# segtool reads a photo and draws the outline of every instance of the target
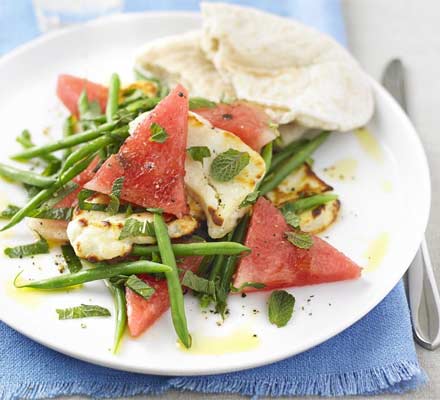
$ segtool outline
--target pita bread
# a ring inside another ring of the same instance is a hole
[[[222,98],[234,96],[233,88],[223,80],[212,63],[205,56],[199,45],[201,32],[199,31],[192,31],[184,34],[165,37],[150,42],[142,48],[136,60],[136,68],[145,73],[153,75],[172,87],[179,83],[186,87],[192,96],[198,96],[206,98],[213,101],[220,101]]]
[[[179,82],[188,88],[192,96],[201,96],[217,102],[225,98],[237,98],[263,106],[274,122],[281,124],[295,123],[299,127],[347,131],[363,125],[370,119],[373,112],[373,99],[369,80],[357,63],[343,47],[329,37],[297,22],[250,8],[221,3],[202,3],[203,29],[185,34],[167,37],[149,43],[142,51],[136,62],[138,67],[148,71],[172,86]]]
[[[203,31],[201,46],[208,58],[213,62],[223,79],[232,85],[238,98],[265,104],[273,108],[271,116],[280,123],[287,123],[294,120],[303,126],[346,131],[365,124],[371,117],[373,110],[373,100],[369,81],[356,62],[344,48],[331,38],[295,21],[250,8],[221,3],[202,3]]]

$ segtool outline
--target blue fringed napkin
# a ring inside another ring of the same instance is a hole
[[[419,386],[426,378],[418,363],[414,347],[407,303],[402,284],[400,284],[372,311],[360,321],[336,337],[313,349],[297,356],[268,366],[236,373],[198,377],[163,377],[126,373],[96,366],[73,359],[46,348],[24,337],[0,322],[0,399],[40,399],[59,396],[88,395],[95,397],[120,397],[141,394],[158,394],[170,389],[188,390],[209,393],[234,393],[252,396],[265,395],[277,396],[300,395],[320,395],[333,396],[387,392],[399,393]],[[239,3],[256,6],[280,14],[294,17],[332,35],[341,42],[345,43],[344,26],[338,0],[250,1],[239,1]],[[30,1],[2,0],[0,6],[0,52],[5,52],[21,42],[37,35]],[[197,9],[198,1],[160,1],[126,0],[126,11],[136,11],[154,9]]]

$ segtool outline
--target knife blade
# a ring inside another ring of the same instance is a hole
[[[407,106],[404,73],[402,61],[399,59],[393,59],[386,67],[383,75],[382,82],[383,85],[395,99],[399,103],[403,110],[407,113]]]
[[[440,346],[440,294],[437,286],[429,253],[425,236],[415,257],[405,275],[407,286],[408,298],[413,326],[414,336],[418,344],[429,350],[434,350]],[[401,106],[403,110],[407,113],[406,93],[403,62],[399,59],[395,59],[388,63],[383,73],[382,82],[383,85]],[[420,313],[423,306],[425,307],[428,329],[428,333],[425,332],[420,321]]]

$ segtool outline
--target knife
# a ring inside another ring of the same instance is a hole
[[[417,343],[426,349],[430,350],[434,350],[440,346],[440,294],[437,286],[429,253],[425,236],[416,255],[405,275],[407,287],[407,291],[415,339]],[[407,108],[403,65],[400,59],[395,59],[386,65],[382,79],[382,84],[401,106],[403,110],[407,113]],[[427,327],[422,326],[421,320],[422,312],[424,312],[426,317]]]

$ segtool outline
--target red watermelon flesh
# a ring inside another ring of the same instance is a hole
[[[117,154],[110,157],[97,172],[95,177],[84,187],[110,195],[113,183],[118,178],[124,175],[124,182],[121,195],[122,199],[140,206],[161,208],[166,212],[180,217],[188,212],[184,185],[186,145],[187,141],[188,95],[186,89],[179,85],[167,96],[156,107],[138,126],[133,135],[126,140]],[[161,143],[148,141],[151,135],[150,128],[154,122],[167,131],[168,137],[165,142]]]
[[[142,279],[155,289],[155,292],[150,299],[146,300],[129,289],[126,289],[127,314],[128,320],[128,326],[131,336],[136,337],[140,335],[156,322],[170,307],[167,284],[166,280],[157,280],[156,278],[146,275],[139,275]],[[178,264],[179,268],[187,270],[196,271],[203,257],[195,256],[183,258],[183,261]]]
[[[73,115],[78,116],[78,111],[77,104],[80,96],[85,88],[87,95],[89,102],[95,101],[98,102],[103,112],[105,111],[108,94],[108,89],[104,86],[75,76],[63,74],[58,77],[56,93],[58,97]]]
[[[74,190],[68,195],[55,205],[56,208],[64,208],[73,207],[77,202],[77,198],[79,193],[82,189],[85,184],[92,179],[95,173],[94,171],[98,164],[100,160],[99,156],[96,156],[87,168],[80,174],[72,180],[77,184],[78,184],[78,188]]]
[[[215,107],[207,108],[203,108],[193,111],[208,120],[216,127],[233,133],[239,137],[244,142],[256,151],[260,152],[262,147],[277,137],[276,133],[270,126],[270,119],[266,113],[259,107],[243,102],[236,102],[231,104],[219,103]]]
[[[265,290],[295,286],[300,286],[358,278],[361,274],[361,268],[343,254],[321,239],[315,236],[313,238],[313,246],[309,249],[301,249],[295,246],[285,239],[285,232],[294,230],[285,221],[280,211],[264,198],[260,198],[255,205],[244,245],[251,247],[251,253],[241,259],[234,280],[234,286],[239,287],[246,282],[260,282],[266,285]],[[248,286],[244,291],[252,291],[257,290]]]

